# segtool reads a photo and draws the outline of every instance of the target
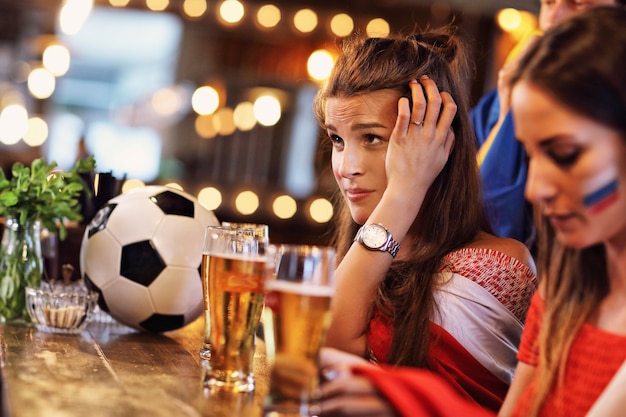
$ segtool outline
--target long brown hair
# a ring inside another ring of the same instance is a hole
[[[527,80],[573,111],[619,132],[626,143],[626,79],[623,72],[626,67],[626,10],[615,7],[593,9],[560,24],[549,31],[522,59],[519,72],[514,76],[513,81]],[[597,309],[601,301],[609,293],[609,284],[604,246],[599,244],[579,250],[568,248],[559,243],[546,219],[538,219],[540,241],[538,266],[545,305],[545,310],[538,339],[539,359],[533,403],[524,415],[537,416],[554,386],[562,383],[565,365],[572,342],[583,324]]]
[[[399,96],[410,96],[409,81],[427,75],[436,82],[439,89],[450,93],[457,103],[457,113],[452,125],[455,135],[454,148],[445,167],[432,184],[411,229],[412,242],[402,242],[412,248],[408,259],[393,262],[387,275],[380,285],[373,305],[390,316],[394,326],[394,334],[389,362],[397,365],[426,367],[429,344],[429,330],[430,320],[436,309],[433,293],[435,288],[435,276],[445,255],[473,240],[480,231],[490,231],[482,204],[474,135],[469,120],[466,84],[469,67],[463,42],[448,28],[426,31],[405,37],[398,35],[382,38],[352,38],[346,42],[326,86],[319,92],[315,102],[315,111],[320,124],[324,125],[326,99],[330,97],[349,97],[385,89],[396,89]],[[339,260],[344,256],[351,244],[358,226],[353,220],[344,201],[338,217],[336,243]]]

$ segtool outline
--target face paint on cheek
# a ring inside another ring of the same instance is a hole
[[[591,214],[597,214],[603,211],[617,201],[618,197],[618,183],[617,179],[615,179],[593,192],[585,196],[583,202]]]

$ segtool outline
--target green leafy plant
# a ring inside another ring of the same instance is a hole
[[[7,179],[4,171],[0,170],[0,215],[6,218],[4,234],[0,248],[0,321],[14,323],[29,322],[25,297],[25,289],[29,286],[36,287],[40,285],[43,269],[43,260],[41,256],[39,231],[41,224],[50,231],[59,232],[59,239],[65,239],[67,234],[65,221],[77,221],[82,219],[79,202],[80,194],[86,188],[80,174],[89,172],[95,168],[95,159],[91,156],[83,160],[78,161],[72,169],[66,172],[58,172],[56,163],[46,164],[43,159],[35,159],[29,168],[20,162],[13,164],[11,180]]]
[[[96,163],[92,155],[87,158],[78,161],[72,169],[66,172],[56,172],[57,165],[55,161],[48,165],[42,158],[35,159],[29,168],[20,162],[15,163],[12,167],[12,177],[9,181],[4,172],[0,168],[0,216],[11,217],[19,220],[19,224],[23,226],[30,222],[39,220],[50,231],[59,232],[59,239],[65,239],[67,231],[63,220],[78,221],[82,219],[80,212],[79,199],[80,193],[86,188],[80,174],[89,172],[94,169]]]

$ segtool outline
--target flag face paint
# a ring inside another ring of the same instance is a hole
[[[618,195],[618,181],[615,179],[597,190],[585,196],[583,202],[592,214],[596,214],[602,211],[617,201]]]

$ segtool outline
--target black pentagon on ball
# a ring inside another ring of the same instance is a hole
[[[184,315],[170,315],[164,314],[154,313],[147,319],[139,323],[140,326],[146,330],[153,333],[159,333],[177,329],[183,327],[184,323]]]
[[[194,202],[181,195],[171,191],[165,191],[150,197],[150,200],[154,203],[167,215],[178,215],[193,218],[195,214],[194,209]]]
[[[150,240],[145,240],[125,245],[122,248],[122,252],[120,266],[120,274],[130,280],[147,287],[153,282],[167,266]]]
[[[101,310],[108,312],[110,311],[107,305],[101,289],[91,280],[89,276],[85,272],[84,277],[85,286],[91,291],[98,293],[99,297],[98,298],[98,304]]]

